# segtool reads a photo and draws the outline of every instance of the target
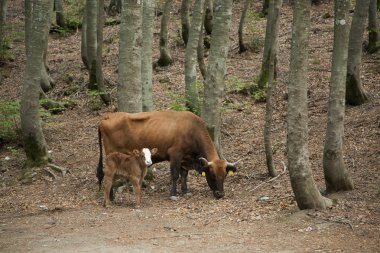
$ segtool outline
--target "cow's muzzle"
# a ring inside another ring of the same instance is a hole
[[[221,198],[225,196],[223,195],[225,195],[223,191],[214,191],[213,194],[216,199],[220,199]]]

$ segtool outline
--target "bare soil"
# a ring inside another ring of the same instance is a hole
[[[253,252],[380,252],[380,140],[379,136],[380,94],[380,56],[363,54],[362,81],[370,96],[370,101],[361,106],[346,108],[344,153],[346,165],[356,186],[353,191],[334,194],[327,196],[335,201],[332,209],[299,211],[295,201],[286,167],[286,85],[288,79],[292,13],[289,4],[284,4],[281,21],[278,83],[274,91],[274,113],[273,138],[275,163],[280,176],[268,182],[262,136],[264,120],[265,104],[253,102],[249,95],[228,91],[223,109],[223,148],[225,157],[232,161],[241,160],[236,174],[227,178],[225,185],[226,197],[215,201],[205,179],[191,172],[189,176],[190,196],[180,196],[178,201],[169,201],[169,172],[167,163],[154,165],[154,177],[143,190],[142,207],[134,209],[134,194],[129,186],[118,192],[114,206],[106,209],[101,206],[102,194],[98,189],[95,173],[98,157],[97,124],[101,114],[113,110],[114,106],[104,107],[86,89],[87,75],[80,58],[80,31],[64,36],[51,34],[49,42],[49,63],[56,86],[48,95],[56,100],[69,99],[77,102],[75,106],[53,117],[45,117],[43,129],[54,163],[70,170],[64,177],[57,172],[53,175],[40,169],[31,184],[24,184],[19,181],[25,156],[19,144],[7,143],[0,148],[0,252]],[[326,121],[333,34],[333,4],[329,2],[313,7],[310,45],[309,150],[314,179],[320,190],[324,188],[322,158]],[[173,94],[184,94],[184,48],[178,36],[178,1],[173,10],[170,38],[171,51],[175,62],[171,67],[156,69],[154,73],[154,97],[157,110],[170,109]],[[230,85],[254,80],[259,73],[262,52],[239,54],[237,46],[237,28],[242,1],[235,1],[230,40],[227,80]],[[4,78],[0,86],[0,100],[20,100],[25,62],[23,41],[15,39],[13,43],[13,56],[1,69]],[[106,53],[104,61],[104,72],[110,89],[115,96],[117,76],[118,26],[105,28]],[[23,5],[21,0],[15,0],[9,6],[10,33],[23,31]],[[158,59],[158,41],[159,21],[157,17],[154,60]],[[256,21],[255,29],[265,29],[265,19]],[[254,3],[254,9],[259,10],[260,4]],[[247,40],[253,35],[247,30]]]

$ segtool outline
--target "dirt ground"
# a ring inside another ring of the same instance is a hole
[[[57,100],[69,99],[76,102],[76,106],[57,115],[45,118],[43,129],[54,163],[69,169],[67,175],[51,174],[40,168],[32,183],[24,184],[19,181],[25,156],[19,144],[7,143],[0,145],[0,252],[254,252],[380,252],[380,140],[379,136],[380,106],[380,55],[363,55],[362,79],[365,88],[369,93],[370,101],[359,107],[347,107],[345,122],[345,162],[355,184],[354,191],[333,194],[328,197],[334,200],[334,206],[327,210],[299,210],[295,202],[286,168],[286,86],[288,78],[292,12],[290,6],[285,2],[281,19],[278,84],[274,91],[274,116],[273,131],[274,157],[279,177],[271,181],[267,176],[262,136],[265,108],[265,104],[253,102],[248,95],[231,91],[238,83],[251,82],[259,72],[262,52],[238,54],[236,34],[242,1],[235,1],[230,40],[227,80],[228,91],[223,109],[223,151],[229,161],[239,161],[238,173],[226,179],[225,187],[226,195],[223,199],[215,200],[204,179],[193,172],[189,175],[190,196],[181,196],[177,202],[169,200],[169,172],[167,163],[153,165],[155,178],[143,189],[142,207],[134,209],[134,196],[131,187],[120,188],[113,206],[106,209],[101,206],[102,194],[98,189],[95,174],[98,157],[97,124],[101,115],[112,110],[114,106],[102,107],[86,88],[87,74],[80,60],[80,31],[64,36],[51,34],[49,42],[49,63],[56,86],[48,95]],[[316,183],[320,189],[324,188],[322,157],[326,120],[332,46],[333,18],[332,2],[313,7],[310,46],[309,148],[311,166]],[[179,19],[177,2],[173,10],[170,38],[171,52],[175,62],[172,66],[154,70],[154,97],[156,110],[170,109],[174,94],[183,94],[184,49],[178,37]],[[0,101],[20,100],[25,60],[23,41],[15,38],[12,43],[13,56],[1,69],[4,79],[0,86]],[[105,47],[104,72],[110,90],[115,94],[117,77],[118,26],[105,28]],[[15,0],[9,7],[10,31],[15,33],[23,30],[22,0]],[[158,39],[159,23],[157,18],[154,61],[158,59]],[[265,19],[260,19],[255,22],[256,31],[265,28]],[[255,1],[254,9],[259,10],[261,5]],[[247,40],[253,36],[247,28]]]

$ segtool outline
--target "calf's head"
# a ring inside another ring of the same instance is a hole
[[[210,162],[206,159],[204,158],[200,158],[201,166],[200,174],[201,172],[206,178],[207,182],[209,186],[213,192],[214,197],[218,199],[224,197],[224,181],[227,175],[236,172],[236,168],[235,165],[224,160],[220,160],[218,159]]]
[[[152,155],[156,154],[158,150],[156,149],[158,148],[154,148],[150,150],[148,148],[144,148],[140,151],[136,149],[134,150],[133,151],[133,152],[135,156],[140,158],[146,166],[148,166],[152,165],[152,161],[151,159]]]

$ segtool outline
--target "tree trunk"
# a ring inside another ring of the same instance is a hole
[[[170,54],[168,46],[168,26],[170,18],[170,14],[172,3],[173,0],[166,0],[163,15],[161,20],[160,39],[160,57],[157,63],[160,66],[167,66],[172,64],[173,60]]]
[[[142,21],[142,3],[138,0],[125,0],[122,10],[122,18],[120,26],[119,64],[118,75],[118,111],[122,111],[132,113],[142,112],[142,95],[141,72],[141,53],[142,33],[141,29]]]
[[[274,6],[273,11],[269,11],[267,19],[266,30],[264,49],[263,58],[258,83],[258,88],[261,90],[265,90],[268,82],[269,68],[270,63],[269,58],[273,50],[275,51],[273,56],[274,62],[273,61],[274,67],[274,79],[277,75],[277,49],[271,47],[274,45],[271,40],[277,39],[278,33],[273,31],[278,31],[278,28],[280,20],[280,12],[282,4],[282,0],[280,1],[276,1],[275,8]],[[269,3],[270,5],[273,4],[270,0]]]
[[[205,95],[202,115],[205,121],[211,137],[220,156],[223,157],[222,153],[220,140],[221,138],[221,110],[224,97],[224,79],[226,71],[226,60],[228,55],[229,43],[229,32],[231,20],[232,8],[232,0],[215,0],[215,20],[219,20],[213,24],[213,31],[211,37],[211,45],[209,58],[208,73],[205,84]]]
[[[265,117],[264,138],[265,149],[267,166],[268,170],[269,176],[274,177],[276,176],[276,173],[272,155],[271,133],[272,117],[273,112],[272,99],[272,89],[274,80],[275,72],[275,67],[276,59],[278,48],[278,41],[279,19],[280,11],[282,3],[282,0],[269,0],[269,6],[268,23],[271,23],[267,27],[271,32],[266,36],[270,36],[270,41],[267,46],[270,48],[268,58],[268,82],[266,98],[266,113]]]
[[[371,53],[371,54],[376,52],[379,50],[380,46],[379,36],[379,32],[378,23],[377,25],[378,20],[377,15],[378,15],[377,11],[378,7],[377,4],[377,0],[370,0],[369,8],[368,27],[368,41],[367,52]]]
[[[102,68],[102,64],[103,42],[103,38],[104,16],[104,0],[98,0],[97,13],[97,40],[96,73],[96,78],[97,86],[99,93],[100,97],[102,100],[104,104],[109,105],[111,101],[110,95],[106,92],[106,89],[104,84],[104,80]]]
[[[66,24],[64,16],[64,11],[63,7],[62,0],[54,0],[54,9],[56,13],[56,22],[58,26],[65,28],[66,26]]]
[[[263,2],[262,10],[261,12],[263,16],[266,16],[268,13],[269,4],[270,0],[262,0]]]
[[[204,32],[203,25],[201,25],[201,27],[199,35],[197,51],[197,59],[199,68],[202,75],[204,81],[206,79],[206,75],[207,71],[206,72],[206,67],[204,59]],[[202,19],[202,24],[204,24],[205,17],[205,13],[204,13],[203,12]],[[206,11],[205,10],[206,5],[204,7],[204,12]],[[204,3],[206,4],[206,2]]]
[[[87,54],[87,13],[87,1],[86,1],[84,10],[83,14],[81,34],[81,58],[83,63],[87,70],[89,70],[89,64]]]
[[[349,18],[350,0],[335,0],[334,31],[334,41],[332,63],[332,68],[328,112],[328,119],[323,157],[323,164],[326,187],[326,192],[334,192],[344,190],[353,190],[353,183],[345,167],[343,159],[344,116],[345,114],[345,87],[347,68],[348,39],[349,35]]]
[[[181,3],[181,16],[182,34],[182,38],[184,42],[185,45],[187,45],[189,37],[190,23],[189,14],[189,10],[191,1],[189,0],[182,0]]]
[[[205,30],[208,35],[211,35],[213,26],[213,19],[214,13],[213,4],[213,0],[205,0],[206,8],[205,14],[204,25]]]
[[[45,15],[51,10],[52,1],[48,0],[42,0],[30,2],[30,0],[26,0],[25,5],[26,9],[25,12],[28,17],[26,18],[26,22],[30,22],[30,24],[26,23],[25,27],[30,30],[27,32],[29,36],[27,42],[27,56],[24,82],[21,101],[21,126],[25,151],[27,159],[26,163],[26,167],[29,168],[42,165],[47,164],[48,160],[47,145],[43,133],[41,125],[41,120],[39,116],[39,100],[41,76],[41,67],[44,67],[43,55],[45,42],[48,40],[49,22],[50,22],[49,15]]]
[[[143,111],[152,111],[154,108],[153,102],[152,85],[152,53],[154,20],[155,0],[144,0],[142,26],[142,64],[141,68],[142,90],[142,101]]]
[[[189,110],[199,115],[200,111],[199,99],[196,80],[197,49],[198,45],[199,35],[201,31],[202,23],[203,12],[204,0],[196,0],[194,5],[192,22],[189,37],[188,43],[186,48],[185,59],[185,89],[186,105]]]
[[[8,48],[8,46],[5,39],[5,29],[7,10],[8,4],[8,0],[1,0],[0,3],[0,62],[4,61],[4,59],[5,53]]]
[[[291,181],[291,184],[299,209],[323,209],[332,203],[322,196],[315,184],[309,162],[308,141],[307,91],[308,55],[308,43],[310,28],[310,0],[300,0],[294,2],[293,11],[292,37],[290,67],[290,76],[288,89],[289,99],[288,97],[287,142],[287,151],[289,172]]]
[[[97,90],[96,72],[97,68],[97,15],[98,11],[97,10],[98,5],[97,0],[86,0],[86,21],[87,27],[86,31],[87,45],[87,54],[89,69],[89,83],[88,87],[92,90]]]
[[[250,6],[251,2],[251,0],[245,0],[244,5],[240,18],[239,26],[238,31],[239,48],[239,52],[241,53],[244,52],[248,50],[248,46],[244,43],[243,36],[244,25],[246,14]]]
[[[362,86],[360,74],[362,51],[363,35],[368,15],[369,0],[363,0],[359,1],[356,1],[356,4],[349,37],[348,56],[347,69],[346,92],[346,103],[354,106],[363,104],[368,98],[366,93]]]

